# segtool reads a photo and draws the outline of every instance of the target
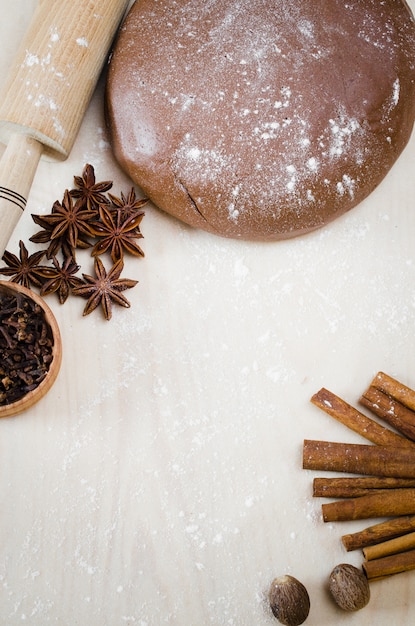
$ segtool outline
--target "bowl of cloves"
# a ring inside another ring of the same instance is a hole
[[[11,281],[0,281],[0,418],[15,415],[28,409],[45,396],[55,381],[60,369],[62,354],[62,344],[58,324],[51,310],[39,295],[19,284]]]

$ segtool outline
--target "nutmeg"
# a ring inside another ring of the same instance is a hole
[[[356,611],[361,609],[368,604],[370,597],[370,590],[368,580],[362,571],[350,564],[338,564],[332,571],[329,578],[329,590],[334,600],[339,607],[346,611]]]
[[[297,579],[289,575],[284,575],[274,579],[271,584],[269,592],[269,603],[274,616],[285,626],[298,626],[304,622],[308,616],[310,609],[310,602],[309,595],[304,585]]]

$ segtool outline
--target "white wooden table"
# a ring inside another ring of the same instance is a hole
[[[358,625],[399,626],[412,623],[415,616],[415,571],[373,584],[370,606],[355,615],[338,611],[327,595],[326,582],[331,569],[341,561],[361,565],[361,552],[345,553],[340,536],[368,525],[364,522],[323,524],[320,500],[311,498],[312,473],[300,469],[303,438],[364,442],[310,404],[309,397],[324,385],[354,405],[376,372],[383,370],[415,388],[415,137],[391,172],[367,201],[326,228],[302,238],[276,244],[238,242],[195,231],[149,205],[142,223],[144,259],[126,258],[125,276],[139,280],[137,287],[127,292],[131,309],[116,308],[109,323],[97,312],[82,318],[84,300],[72,297],[62,307],[55,297],[47,297],[61,328],[64,350],[62,368],[55,386],[39,404],[24,414],[0,421],[0,625],[63,626],[264,626],[276,623],[267,606],[266,593],[273,577],[287,572],[304,582],[311,596],[310,626]],[[113,193],[128,192],[132,185],[112,157],[103,117],[104,80],[100,81],[70,158],[64,164],[41,161],[26,212],[7,248],[13,252],[37,230],[29,214],[48,212],[88,162],[94,165],[98,180],[114,179]],[[36,4],[35,0],[2,1],[0,76],[1,82]],[[88,253],[78,255],[83,271],[91,273],[93,265]]]

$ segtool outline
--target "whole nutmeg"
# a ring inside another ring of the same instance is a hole
[[[274,579],[271,584],[269,592],[269,603],[274,616],[285,626],[298,626],[304,622],[308,616],[310,609],[310,602],[309,595],[304,585],[297,579],[289,575],[284,575]]]
[[[369,583],[363,571],[349,564],[338,564],[332,571],[329,578],[329,590],[334,600],[339,607],[346,611],[356,611],[361,609],[367,605],[370,599],[370,592]]]

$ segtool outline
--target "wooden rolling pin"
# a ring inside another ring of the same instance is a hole
[[[0,163],[0,258],[25,207],[41,154],[44,153],[63,160],[69,155],[87,107],[107,57],[113,38],[127,8],[128,0],[40,0],[27,33],[21,44],[0,97],[0,142],[7,144]]]

